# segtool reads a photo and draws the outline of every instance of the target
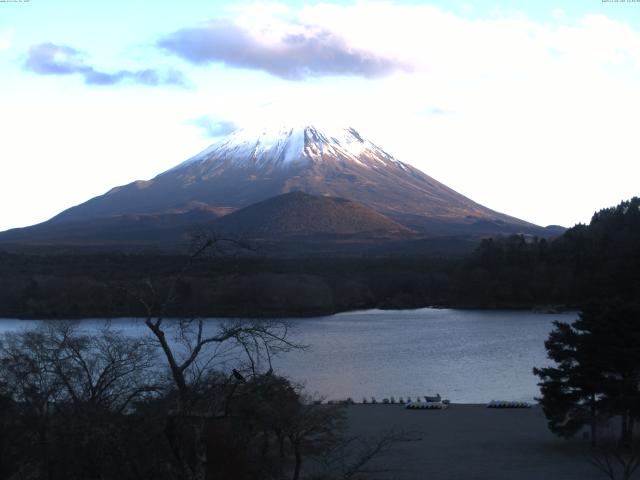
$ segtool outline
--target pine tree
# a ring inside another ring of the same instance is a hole
[[[562,436],[572,436],[585,426],[590,424],[592,442],[596,443],[596,432],[598,423],[617,416],[621,419],[621,441],[627,445],[632,441],[634,423],[640,419],[640,305],[629,302],[617,302],[609,304],[593,304],[584,309],[577,320],[571,324],[556,322],[554,328],[545,344],[549,358],[556,362],[556,367],[534,368],[534,374],[539,376],[542,395],[540,402],[547,417],[550,430]]]
[[[570,437],[574,435],[586,425],[590,425],[592,443],[596,441],[596,433],[602,394],[600,387],[602,380],[600,375],[597,355],[593,353],[594,347],[589,336],[580,330],[578,322],[570,325],[562,322],[555,322],[555,327],[545,344],[549,358],[556,362],[557,367],[534,368],[534,373],[541,378],[540,384],[542,396],[540,402],[548,421],[548,425],[551,431],[561,436]]]

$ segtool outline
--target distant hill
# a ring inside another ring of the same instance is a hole
[[[301,192],[290,192],[243,208],[212,223],[212,229],[222,234],[252,239],[274,239],[293,236],[338,235],[373,234],[399,237],[411,234],[411,230],[362,204],[345,199],[311,195]]]

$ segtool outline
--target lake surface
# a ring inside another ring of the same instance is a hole
[[[440,394],[455,403],[484,403],[494,399],[533,401],[539,394],[537,379],[532,373],[532,367],[550,365],[551,361],[547,359],[544,344],[554,320],[570,322],[576,319],[577,313],[546,314],[518,311],[485,311],[442,309],[420,309],[416,310],[384,311],[376,310],[344,313],[323,317],[288,320],[292,328],[292,339],[310,346],[307,350],[289,352],[273,359],[275,371],[303,384],[308,393],[332,399],[351,397],[359,402],[374,395],[378,401],[391,396],[400,397]],[[111,321],[111,326],[132,335],[147,335],[146,328],[139,319],[117,319]],[[0,319],[0,333],[35,327],[43,322]],[[104,320],[89,319],[80,321],[81,329],[98,329],[104,324]],[[207,326],[214,330],[221,320],[210,319]]]

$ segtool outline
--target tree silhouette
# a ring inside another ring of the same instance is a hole
[[[609,304],[598,303],[589,305],[581,312],[578,320],[571,324],[556,322],[554,328],[545,344],[549,358],[556,361],[557,367],[534,368],[534,374],[539,375],[542,395],[540,401],[548,420],[549,428],[555,433],[562,436],[572,436],[586,425],[590,425],[592,444],[596,443],[596,432],[598,423],[605,422],[615,416],[621,418],[620,441],[625,444],[630,444],[633,436],[633,425],[640,417],[640,321],[640,308],[637,304],[628,302],[618,302]]]

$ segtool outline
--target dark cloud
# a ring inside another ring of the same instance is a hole
[[[207,137],[217,137],[226,135],[238,129],[238,126],[232,122],[226,121],[216,121],[207,116],[203,116],[189,122],[199,127],[206,133]]]
[[[128,70],[121,70],[111,73],[96,70],[86,62],[86,54],[69,46],[59,45],[51,43],[44,43],[30,47],[24,65],[25,69],[41,75],[65,75],[78,74],[83,76],[86,84],[95,85],[112,85],[127,81],[150,86],[169,85],[186,86],[186,82],[181,72],[172,69],[164,71],[149,69],[132,71]]]
[[[159,40],[158,45],[192,63],[201,64],[212,62],[221,62],[235,67],[262,70],[285,79],[298,80],[315,76],[338,75],[350,75],[366,77],[380,77],[399,70],[410,70],[409,66],[393,59],[381,57],[369,52],[351,48],[344,39],[324,29],[308,27],[300,34],[284,36],[278,44],[267,44],[259,41],[250,32],[227,20],[216,20],[203,27],[179,30]]]

